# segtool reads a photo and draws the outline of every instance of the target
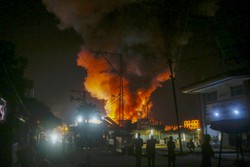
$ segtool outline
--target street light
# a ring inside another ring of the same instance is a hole
[[[215,117],[219,117],[221,115],[217,112],[214,113]]]
[[[77,122],[80,123],[84,122],[83,121],[83,120],[82,116],[78,116],[77,118]]]
[[[239,111],[238,110],[234,110],[233,112],[235,115],[239,115]]]
[[[97,124],[101,124],[103,119],[102,116],[94,114],[90,115],[89,117],[85,117],[81,115],[78,116],[76,120],[78,124],[78,125],[82,123],[86,124],[85,123]]]
[[[59,139],[59,135],[55,133],[52,133],[51,136],[51,141],[54,145]]]

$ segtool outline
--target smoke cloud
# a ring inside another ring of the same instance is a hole
[[[123,61],[122,68],[124,76],[124,93],[126,115],[126,119],[136,119],[138,112],[131,112],[134,110],[142,110],[145,99],[149,99],[153,91],[169,78],[169,71],[167,68],[167,60],[170,58],[175,59],[179,48],[187,44],[193,33],[187,29],[188,19],[194,15],[198,15],[206,17],[213,16],[218,8],[217,0],[205,0],[201,1],[177,0],[42,0],[48,11],[54,13],[56,17],[60,20],[59,29],[65,29],[72,28],[82,36],[84,42],[81,51],[78,56],[78,65],[86,68],[88,75],[84,82],[85,88],[93,97],[107,101],[106,106],[107,112],[114,112],[112,115],[116,115],[114,109],[111,106],[113,95],[119,95],[119,80],[120,74],[116,71],[121,71],[120,57],[108,54],[104,55],[110,62],[114,66],[112,67],[103,59],[103,55],[91,53],[90,49],[100,50],[114,53],[118,53],[122,55]],[[147,115],[146,111],[139,114],[143,118]],[[135,99],[133,101],[125,99]]]

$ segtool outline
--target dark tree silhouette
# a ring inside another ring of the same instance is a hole
[[[13,162],[12,158],[13,150],[12,152],[13,144],[18,143],[25,142],[21,144],[24,144],[27,139],[28,133],[30,136],[30,133],[36,126],[37,121],[41,122],[44,128],[53,128],[57,126],[61,123],[61,120],[57,118],[50,112],[50,108],[37,100],[38,99],[31,98],[27,96],[29,91],[33,86],[33,82],[24,77],[24,73],[28,62],[26,58],[22,56],[18,56],[15,52],[15,46],[12,42],[0,40],[0,97],[4,99],[7,103],[6,121],[0,123],[0,135],[1,133],[0,142],[1,147],[0,150],[0,166],[10,166]]]

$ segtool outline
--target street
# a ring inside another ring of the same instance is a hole
[[[84,164],[93,167],[135,167],[135,156],[125,154],[125,155],[120,154],[113,151],[106,151],[98,149],[93,149],[91,150],[76,150],[66,154],[55,155],[50,158],[53,167],[75,167],[80,164]],[[196,153],[192,153],[185,152],[181,155],[177,153],[176,160],[176,167],[199,167],[201,162],[201,155],[199,151],[194,152]],[[235,167],[236,153],[223,153],[221,160],[221,167]],[[168,167],[167,158],[167,154],[166,150],[157,149],[157,154],[156,158],[155,167]],[[216,149],[216,153],[215,156],[212,160],[213,167],[217,167],[218,165],[219,155]],[[244,159],[246,163],[243,165],[237,165],[239,166],[250,167],[249,155],[245,155]],[[145,155],[143,155],[142,162],[142,167],[147,167],[147,159]]]

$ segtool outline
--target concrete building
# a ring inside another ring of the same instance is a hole
[[[249,143],[250,137],[250,119],[250,75],[239,72],[229,72],[224,74],[223,74],[182,88],[182,93],[197,94],[200,98],[200,109],[203,133],[206,134],[210,134],[215,144],[219,144],[221,137],[221,132],[225,133],[223,140],[224,146],[234,146],[236,143],[236,137],[240,134],[245,144]]]

